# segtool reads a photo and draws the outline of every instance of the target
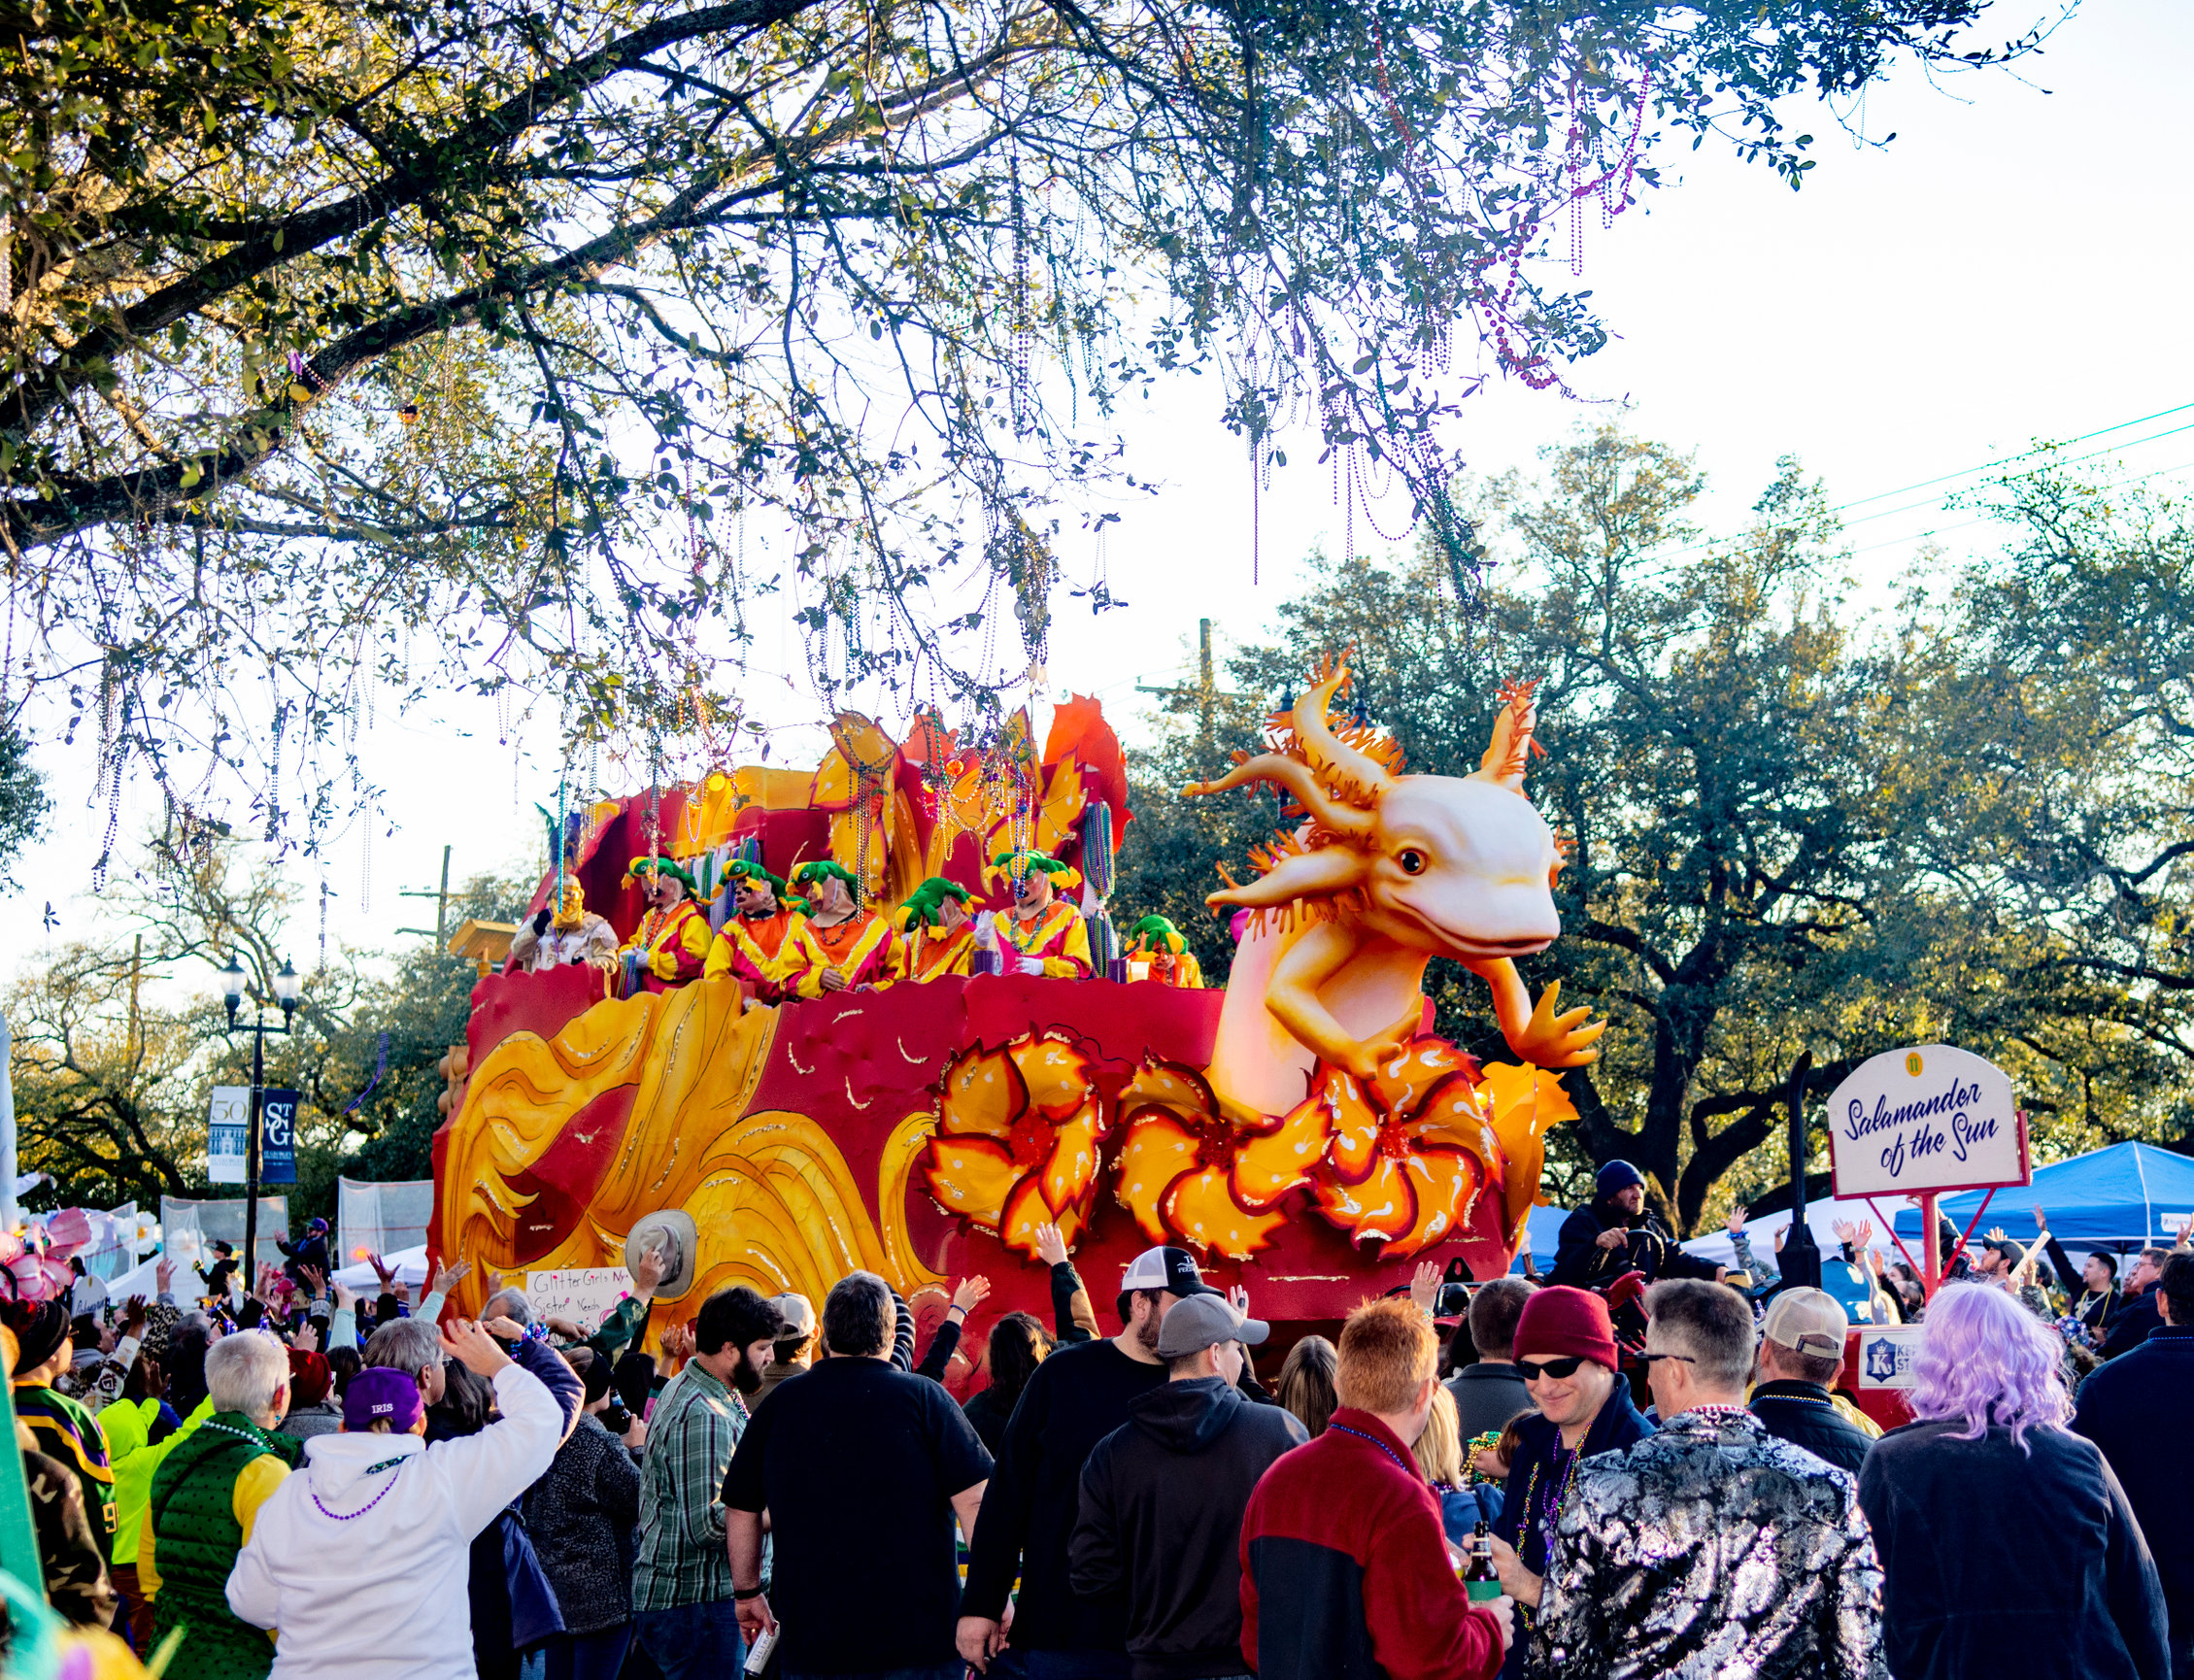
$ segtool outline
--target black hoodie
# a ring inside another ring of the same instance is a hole
[[[1260,1478],[1275,1460],[1309,1437],[1300,1422],[1279,1407],[1256,1404],[1217,1377],[1169,1382],[1131,1401],[1128,1423],[1098,1441],[1081,1475],[1080,1515],[1069,1544],[1069,1579],[1085,1596],[1126,1597],[1132,1680],[1204,1680],[1242,1673],[1239,1542],[1244,1509]]]

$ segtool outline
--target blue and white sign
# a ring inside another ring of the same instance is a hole
[[[208,1158],[208,1179],[211,1184],[243,1184],[247,1182],[247,1153],[251,1092],[248,1087],[214,1087],[209,1111]]]
[[[269,1090],[262,1092],[262,1132],[260,1180],[262,1184],[292,1184],[296,1182],[294,1144],[294,1125],[299,1096],[298,1092]]]
[[[1859,1386],[1863,1389],[1909,1389],[1913,1386],[1912,1365],[1924,1328],[1919,1325],[1875,1328],[1862,1327],[1859,1334]]]
[[[1835,1195],[1847,1197],[1991,1188],[2031,1183],[2025,1130],[2008,1076],[1984,1058],[1948,1046],[1927,1044],[1871,1058],[1841,1083],[1830,1098],[1828,1113]]]

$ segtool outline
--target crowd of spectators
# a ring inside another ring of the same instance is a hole
[[[1108,1335],[1056,1229],[1040,1235],[1054,1313],[998,1315],[977,1347],[960,1344],[990,1285],[960,1279],[918,1358],[915,1315],[884,1277],[852,1271],[821,1298],[729,1287],[658,1323],[659,1255],[635,1257],[632,1292],[596,1326],[541,1317],[522,1287],[491,1279],[477,1322],[444,1314],[467,1267],[444,1270],[416,1306],[396,1282],[362,1301],[309,1263],[263,1270],[248,1294],[233,1263],[179,1303],[163,1264],[158,1296],[73,1317],[71,1300],[8,1305],[18,1430],[50,1601],[71,1622],[113,1629],[176,1680],[362,1676],[501,1680],[1292,1680],[1692,1675],[2194,1680],[2194,1546],[2176,1537],[2194,1473],[2169,1410],[2194,1376],[2194,1252],[2144,1252],[2123,1281],[2093,1256],[2063,1301],[2024,1248],[1995,1238],[1921,1309],[1910,1425],[1884,1434],[1838,1391],[1850,1317],[1831,1294],[1735,1276],[1671,1276],[1634,1295],[1641,1333],[1621,1332],[1604,1292],[1506,1277],[1473,1289],[1442,1352],[1436,1271],[1278,1352],[1243,1292],[1215,1289],[1187,1250],[1148,1249],[1119,1278]],[[1478,1546],[1498,1578],[1475,1598],[1458,1572]],[[974,1370],[963,1404],[941,1382],[956,1358]]]

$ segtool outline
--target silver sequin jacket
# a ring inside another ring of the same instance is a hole
[[[1886,1680],[1880,1624],[1881,1571],[1852,1476],[1773,1436],[1747,1411],[1718,1408],[1681,1414],[1628,1450],[1584,1461],[1560,1515],[1530,1658],[1532,1680]]]

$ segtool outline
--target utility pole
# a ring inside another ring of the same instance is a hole
[[[143,1044],[139,997],[141,975],[143,935],[139,932],[134,941],[130,979],[127,1054],[128,1059],[134,1064],[142,1051]]]
[[[1223,698],[1232,700],[1243,696],[1217,689],[1212,644],[1212,621],[1207,617],[1198,620],[1199,633],[1198,679],[1194,691],[1197,695],[1198,718],[1198,745],[1208,751],[1215,739],[1216,702]],[[1148,686],[1137,684],[1135,692],[1175,697],[1188,691],[1184,685]]]
[[[439,890],[399,890],[398,895],[437,899],[436,926],[431,932],[438,950],[446,945],[451,857],[453,847],[444,845]],[[402,927],[396,932],[427,935],[430,931],[423,928]]]
[[[1789,1075],[1786,1099],[1788,1112],[1792,1194],[1792,1223],[1778,1260],[1784,1288],[1821,1288],[1822,1258],[1807,1218],[1808,1190],[1806,1170],[1807,1141],[1805,1108],[1806,1084],[1812,1058],[1809,1050],[1801,1053]]]

